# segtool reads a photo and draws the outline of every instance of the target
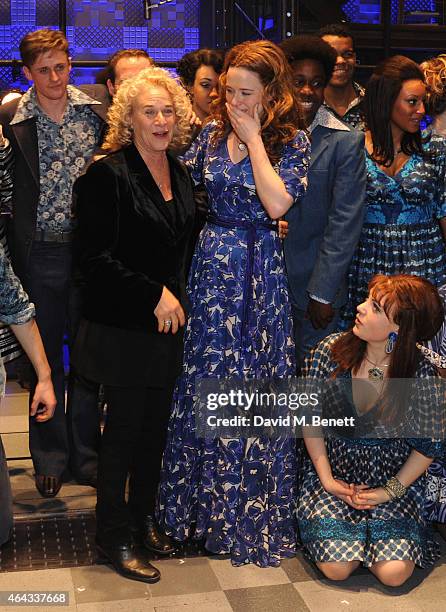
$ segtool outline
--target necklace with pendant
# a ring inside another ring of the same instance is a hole
[[[241,152],[245,152],[247,149],[247,147],[245,143],[241,141],[235,133],[234,134],[237,143],[237,147]]]
[[[160,191],[162,191],[163,186],[168,182],[163,180],[165,179],[159,179],[155,177],[155,174],[159,174],[162,176],[168,174],[169,170],[168,169],[168,162],[167,158],[163,158],[162,163],[160,167],[160,171],[155,173],[151,168],[149,164],[147,164],[147,165],[152,176],[156,184]]]
[[[372,361],[365,355],[364,357],[368,362],[374,366],[374,367],[368,369],[368,376],[369,380],[376,381],[382,381],[384,378],[384,372],[382,368],[387,368],[391,364],[383,364],[379,366],[375,363]]]

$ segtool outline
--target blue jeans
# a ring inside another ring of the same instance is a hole
[[[52,373],[52,379],[57,400],[57,404],[53,418],[44,423],[39,423],[30,417],[29,436],[30,450],[36,474],[61,477],[69,465],[71,455],[75,466],[87,466],[84,474],[81,467],[75,475],[79,479],[83,478],[87,480],[96,476],[96,470],[99,439],[98,396],[98,386],[87,387],[77,378],[70,382],[68,392],[74,396],[68,399],[69,410],[66,418],[65,409],[65,377],[63,355],[64,338],[67,333],[69,346],[72,346],[79,325],[81,305],[80,290],[72,280],[72,246],[68,243],[44,242],[34,242],[30,256],[29,271],[25,285],[30,297],[36,308],[36,318]],[[88,461],[83,461],[82,454],[86,446],[77,443],[84,438],[91,441],[91,447],[88,452]],[[34,392],[36,381],[32,381],[31,398]]]

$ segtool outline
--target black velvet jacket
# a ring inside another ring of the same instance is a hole
[[[161,296],[163,285],[167,286],[184,305],[185,286],[195,214],[192,183],[187,170],[181,162],[169,156],[174,201],[167,204],[134,145],[108,156],[91,165],[86,174],[75,185],[75,212],[78,222],[76,245],[77,260],[86,284],[85,317],[89,320],[122,328],[157,332],[157,321],[153,312]],[[170,206],[175,206],[174,224],[166,209]]]
[[[185,166],[172,156],[168,155],[174,201],[166,203],[137,149],[132,145],[93,163],[84,176],[80,177],[74,186],[74,203],[78,226],[75,247],[76,260],[85,283],[84,316],[87,321],[81,326],[73,358],[77,369],[84,375],[105,384],[113,384],[113,378],[118,375],[121,383],[139,381],[146,384],[162,383],[168,369],[178,369],[167,365],[181,358],[181,333],[176,335],[159,333],[154,310],[166,285],[185,307],[185,287],[191,252],[195,213],[192,181]],[[170,214],[167,207],[174,207]]]

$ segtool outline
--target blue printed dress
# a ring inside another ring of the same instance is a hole
[[[249,156],[236,164],[230,160],[226,138],[214,147],[208,142],[215,125],[209,124],[203,130],[185,159],[197,184],[204,183],[209,197],[209,217],[197,243],[190,272],[189,291],[191,306],[185,337],[183,373],[176,386],[161,476],[158,519],[167,533],[181,542],[188,538],[204,539],[207,549],[214,553],[230,554],[234,565],[252,562],[260,566],[279,565],[281,558],[293,555],[296,548],[295,504],[296,500],[296,464],[295,439],[225,439],[205,440],[196,438],[193,399],[197,379],[207,377],[224,379],[229,377],[252,378],[290,377],[296,373],[292,328],[292,319],[280,239],[257,195]],[[305,135],[300,132],[292,143],[286,146],[276,170],[295,201],[304,195],[310,145]]]
[[[427,279],[437,286],[441,286],[446,280],[446,252],[438,220],[446,216],[445,168],[444,144],[432,137],[424,146],[425,152],[431,155],[425,159],[415,153],[395,176],[389,176],[367,155],[366,215],[359,242],[351,263],[348,280],[348,300],[343,313],[343,328],[347,327],[355,317],[357,305],[363,302],[367,295],[368,282],[377,273],[389,275],[404,273],[417,275]]]
[[[446,451],[441,458],[437,458],[430,466],[428,470],[427,477],[426,510],[427,519],[431,521],[446,524]],[[441,357],[446,358],[446,318],[438,334],[427,344],[428,347]],[[446,311],[446,285],[439,288],[439,293]]]
[[[439,548],[425,519],[426,476],[422,475],[410,486],[403,497],[380,504],[369,510],[357,510],[323,488],[310,457],[306,453],[303,466],[297,516],[303,545],[308,555],[316,562],[339,562],[360,561],[367,567],[377,562],[387,560],[410,560],[422,568],[431,565],[439,556]],[[360,484],[364,483],[373,488],[383,486],[389,478],[396,475],[413,449],[428,457],[438,457],[445,451],[442,443],[420,438],[412,439],[390,438],[373,439],[369,438],[347,438],[339,435],[327,438],[325,442],[333,476],[348,483]],[[333,334],[322,341],[313,352],[304,375],[311,378],[325,380],[331,378],[337,367],[331,356],[331,349],[339,334]],[[436,376],[435,369],[424,359],[415,374],[416,379]],[[346,379],[351,377],[347,372]]]

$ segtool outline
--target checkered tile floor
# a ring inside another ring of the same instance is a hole
[[[173,612],[221,612],[225,611],[246,612],[284,612],[349,610],[359,612],[374,608],[380,611],[444,612],[446,605],[446,568],[440,564],[429,573],[418,571],[406,587],[392,590],[381,586],[368,572],[360,570],[346,582],[334,584],[322,579],[300,554],[296,559],[285,560],[280,568],[261,569],[253,566],[232,567],[228,559],[206,558],[182,558],[157,561],[163,579],[154,586],[128,580],[117,575],[109,566],[103,565],[29,571],[0,572],[0,591],[68,591],[69,605],[62,609],[82,612],[146,611]],[[17,608],[0,606],[0,610],[7,612]]]
[[[153,586],[124,579],[115,573],[109,565],[96,565],[96,552],[94,546],[94,517],[92,513],[77,514],[16,521],[12,541],[0,551],[0,591],[18,590],[23,591],[68,591],[70,603],[64,610],[97,611],[112,612],[116,610],[134,612],[139,610],[201,612],[235,611],[240,612],[284,612],[346,610],[364,611],[370,606],[379,606],[380,612],[388,610],[421,611],[444,611],[446,607],[446,554],[432,571],[417,570],[408,584],[398,590],[382,587],[366,569],[360,569],[344,583],[328,583],[300,552],[296,558],[283,561],[280,568],[260,568],[253,566],[233,567],[228,559],[210,556],[197,556],[197,551],[187,551],[189,556],[179,553],[175,558],[153,561],[161,571],[162,580]],[[10,610],[15,608],[0,606],[0,610]]]
[[[294,612],[307,611],[328,612],[340,610],[363,612],[367,610],[409,612],[444,612],[446,608],[446,546],[443,542],[443,556],[431,571],[418,570],[404,587],[392,589],[381,586],[367,570],[360,569],[344,583],[330,583],[299,553],[296,558],[283,561],[280,568],[259,568],[255,566],[232,567],[229,559],[199,556],[183,556],[155,561],[161,572],[161,581],[153,586],[121,578],[110,566],[95,564],[93,507],[95,502],[94,490],[71,483],[65,485],[55,500],[44,500],[35,492],[30,461],[11,462],[10,474],[13,484],[15,514],[20,519],[16,522],[14,539],[2,552],[0,558],[0,591],[68,591],[69,605],[60,609],[84,612],[137,612],[141,611],[174,612]],[[24,607],[0,606],[0,612],[23,611]],[[36,607],[49,612],[53,607]]]

